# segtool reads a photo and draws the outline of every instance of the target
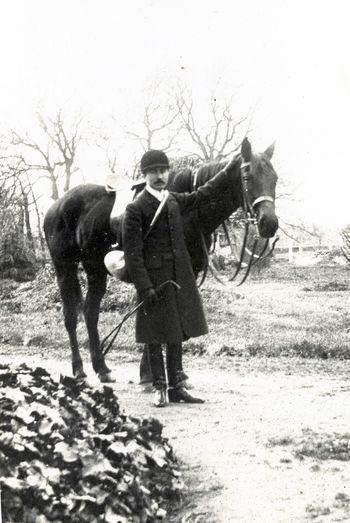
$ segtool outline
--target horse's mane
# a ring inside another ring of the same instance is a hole
[[[189,168],[183,168],[179,170],[172,170],[169,174],[168,188],[173,191],[181,193],[186,192],[192,192],[192,170]]]
[[[196,179],[197,177],[196,185],[201,186],[205,184],[209,180],[215,176],[218,172],[226,166],[227,161],[213,161],[198,167]]]
[[[228,161],[213,161],[206,164],[204,164],[197,169],[183,168],[177,171],[173,170],[170,172],[168,185],[169,189],[178,192],[193,192],[193,183],[196,179],[196,187],[201,186],[216,175],[220,170],[224,168]]]

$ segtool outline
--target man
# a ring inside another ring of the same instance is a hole
[[[203,403],[201,399],[191,396],[182,385],[187,377],[182,370],[182,342],[190,338],[206,334],[208,330],[188,251],[185,242],[181,215],[185,212],[216,194],[218,185],[228,177],[223,171],[213,179],[218,181],[209,182],[194,193],[188,194],[167,193],[166,189],[169,173],[169,161],[164,151],[150,150],[144,154],[141,160],[141,169],[146,181],[146,186],[142,193],[126,208],[123,225],[123,245],[126,267],[137,291],[139,301],[144,301],[144,306],[138,310],[136,320],[136,341],[148,345],[150,364],[155,392],[154,404],[159,407],[165,406],[168,402]],[[167,383],[162,352],[162,344],[166,344]],[[164,205],[160,207],[163,198],[167,198]],[[175,283],[164,283],[170,280]]]

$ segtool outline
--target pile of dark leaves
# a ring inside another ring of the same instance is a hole
[[[61,377],[59,384],[42,368],[31,369],[25,365],[18,366],[0,365],[0,481],[2,497],[2,521],[21,521],[41,523],[88,522],[122,523],[131,521],[142,523],[159,521],[165,518],[167,505],[178,500],[183,486],[172,449],[162,435],[162,425],[155,419],[141,420],[122,414],[112,388],[96,389],[67,377]]]

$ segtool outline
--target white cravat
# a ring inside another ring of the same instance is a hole
[[[146,185],[146,190],[157,199],[157,200],[161,202],[164,199],[168,192],[169,191],[165,190],[158,191],[154,189],[147,184]]]

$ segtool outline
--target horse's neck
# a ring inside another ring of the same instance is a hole
[[[200,213],[200,219],[202,227],[204,233],[210,234],[214,232],[216,228],[222,224],[226,219],[240,207],[242,198],[241,193],[241,188],[240,169],[238,160],[227,175],[230,177],[231,182],[228,190],[223,190],[219,198],[215,198],[215,205],[209,204]],[[204,180],[200,181],[203,183]]]
[[[199,216],[203,232],[207,234],[211,234],[226,219],[234,212],[238,209],[241,204],[241,191],[239,155],[228,174],[232,182],[228,190],[223,191],[219,198],[215,198],[215,206],[212,202],[206,205],[203,210],[199,212]],[[176,173],[171,171],[169,178],[168,187],[170,191],[179,192],[191,192],[193,189],[193,180],[196,179],[196,187],[202,186],[216,175],[227,164],[223,163],[209,164],[205,165],[199,168],[195,177],[194,172],[187,168]]]

